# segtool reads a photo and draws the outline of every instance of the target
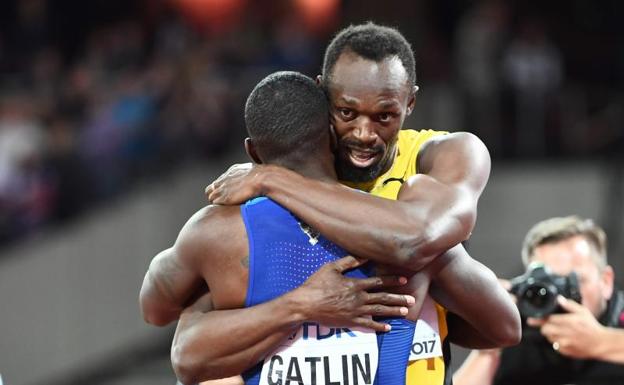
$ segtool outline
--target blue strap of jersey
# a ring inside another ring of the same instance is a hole
[[[379,359],[379,369],[373,385],[406,385],[406,372],[415,329],[415,322],[402,318],[384,318],[379,321],[391,324],[391,331],[384,333],[378,333]]]

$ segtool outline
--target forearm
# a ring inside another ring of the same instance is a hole
[[[453,383],[456,385],[491,385],[500,361],[500,350],[495,350],[473,351],[467,358],[462,365],[453,376]]]
[[[239,374],[250,368],[279,346],[281,342],[294,333],[302,321],[302,317],[298,311],[293,312],[287,295],[269,302],[244,309],[224,310],[216,310],[205,313],[196,311],[182,314],[174,339],[171,353],[172,363],[178,377],[183,383],[195,383],[203,380],[223,378]]]
[[[604,327],[601,331],[599,336],[595,340],[595,348],[596,352],[592,358],[597,360],[610,362],[618,364],[624,364],[624,329],[619,329],[608,327]]]
[[[464,319],[452,313],[447,313],[447,323],[449,330],[449,341],[456,345],[470,349],[492,349],[501,347],[501,343],[491,338],[490,334],[486,333],[486,331],[477,329]]]
[[[465,329],[465,333],[461,332],[455,333],[458,329],[453,329],[453,338],[461,339],[452,341],[463,346],[474,348],[487,348],[509,346],[518,343],[521,337],[521,326],[519,314],[515,305],[506,291],[500,286],[495,275],[486,267],[470,257],[462,246],[458,245],[437,259],[432,263],[443,265],[434,276],[430,292],[433,298],[453,313],[459,316],[467,325],[457,325]]]
[[[437,255],[467,238],[472,228],[472,203],[466,204],[469,199],[465,193],[462,198],[457,190],[423,175],[409,185],[411,194],[402,194],[397,201],[372,196],[337,184],[308,179],[288,170],[274,167],[267,167],[261,182],[265,194],[285,207],[328,238],[353,254],[380,262],[419,270]]]
[[[245,385],[242,377],[240,376],[235,376],[231,377],[217,380],[211,380],[202,382],[198,385]]]

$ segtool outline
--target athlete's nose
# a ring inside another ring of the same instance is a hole
[[[362,115],[357,120],[356,125],[353,131],[354,137],[358,140],[363,144],[368,146],[372,145],[376,142],[377,138],[377,133],[373,126],[373,122],[367,117]]]

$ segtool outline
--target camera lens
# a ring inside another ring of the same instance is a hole
[[[553,300],[553,296],[551,292],[545,287],[540,285],[535,285],[528,288],[527,289],[524,295],[524,297],[529,304],[534,307],[538,309],[543,309],[549,307]]]
[[[518,304],[517,304],[521,314],[526,317],[534,317],[541,318],[554,312],[558,305],[556,301],[557,289],[554,285],[546,282],[537,282],[532,279],[528,286],[520,293],[519,292]]]

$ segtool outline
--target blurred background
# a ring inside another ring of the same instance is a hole
[[[257,81],[275,70],[297,70],[313,77],[319,73],[325,46],[340,27],[369,20],[397,27],[412,44],[416,54],[419,91],[416,109],[404,126],[476,133],[488,146],[494,159],[491,179],[481,201],[478,224],[469,246],[472,255],[506,278],[521,274],[520,244],[531,224],[548,217],[575,214],[596,219],[610,235],[609,256],[620,285],[624,276],[624,38],[624,3],[616,0],[484,1],[434,0],[405,1],[347,0],[3,0],[0,4],[0,373],[5,384],[174,384],[168,358],[172,327],[160,329],[143,324],[138,307],[138,291],[151,257],[172,243],[185,220],[205,203],[202,189],[232,163],[246,161],[241,141],[244,137],[243,108],[245,98]],[[459,365],[466,352],[457,349],[454,364]]]

